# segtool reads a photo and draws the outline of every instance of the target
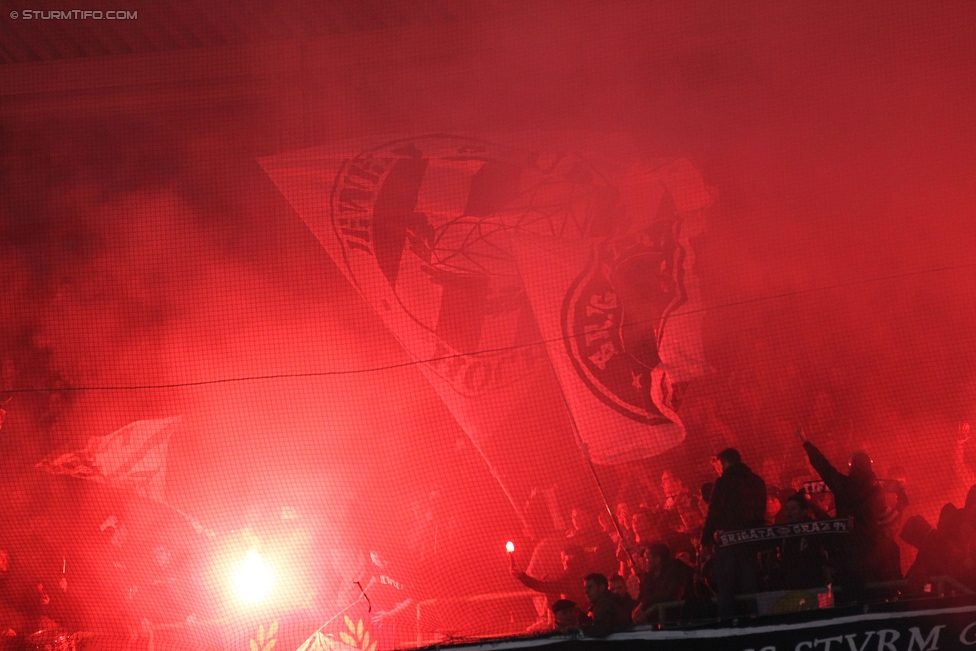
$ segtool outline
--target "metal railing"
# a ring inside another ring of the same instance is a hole
[[[448,601],[454,604],[473,604],[522,599],[532,599],[541,595],[537,592],[528,590],[519,590],[481,594],[451,599],[429,599],[416,603],[416,622],[415,641],[417,647],[436,644],[456,640],[441,633],[424,637],[421,620],[425,609]],[[934,598],[947,596],[951,594],[974,595],[975,591],[949,576],[934,576],[929,579],[932,590],[925,593]],[[657,612],[657,624],[680,624],[683,620],[686,601],[672,601],[657,604],[653,607]],[[904,590],[909,584],[906,580],[893,581],[867,584],[863,587],[866,593],[880,593]],[[736,602],[756,604],[758,611],[757,593],[736,595]],[[505,637],[513,633],[500,633],[483,637]],[[843,594],[843,587],[838,587],[833,589],[835,594]],[[712,597],[712,602],[716,603],[718,598]]]
[[[542,594],[537,592],[528,590],[511,591],[488,593],[468,596],[448,600],[454,603],[483,603],[520,598],[534,598]],[[442,634],[434,638],[423,640],[421,620],[423,609],[428,606],[443,602],[446,600],[435,598],[417,602],[416,607],[416,646],[418,647],[445,641]],[[499,637],[506,634],[498,634]]]

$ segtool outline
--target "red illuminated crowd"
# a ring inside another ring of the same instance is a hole
[[[538,607],[540,619],[530,630],[582,630],[584,634],[602,635],[631,624],[664,623],[777,612],[890,599],[911,599],[976,589],[976,484],[970,490],[963,508],[945,504],[934,527],[918,514],[901,521],[909,502],[901,476],[886,480],[876,476],[871,458],[863,450],[851,453],[847,468],[839,471],[799,429],[796,435],[816,476],[798,476],[788,491],[769,485],[744,463],[738,450],[727,448],[710,460],[718,475],[695,495],[672,472],[664,471],[661,481],[664,503],[615,503],[613,520],[608,509],[598,517],[581,509],[572,510],[572,528],[558,547],[563,571],[545,576],[539,574],[547,542],[538,543],[525,573],[512,566],[512,575],[525,586],[545,597],[548,611]],[[898,539],[917,550],[916,558],[904,575]],[[759,606],[764,595],[781,600],[775,611]]]
[[[903,518],[909,505],[904,474],[895,467],[879,478],[870,457],[860,450],[850,454],[844,468],[837,469],[799,430],[793,449],[804,456],[810,467],[787,476],[789,489],[781,489],[752,470],[736,449],[726,448],[709,460],[715,474],[695,492],[671,469],[660,473],[659,492],[642,499],[616,499],[603,511],[572,508],[569,532],[527,535],[534,543],[527,563],[509,547],[512,577],[534,592],[537,619],[530,632],[577,630],[596,637],[630,625],[675,623],[891,599],[911,599],[976,588],[976,485],[970,490],[962,509],[946,503],[934,526],[920,515]],[[0,648],[15,648],[33,636],[68,639],[69,631],[87,630],[96,614],[102,628],[143,636],[144,613],[159,612],[160,622],[194,622],[207,616],[206,599],[194,592],[203,565],[189,548],[182,551],[153,534],[140,538],[116,517],[95,520],[77,530],[89,532],[65,547],[61,522],[41,512],[30,516],[28,536],[9,536],[0,555]],[[344,559],[335,549],[329,569],[313,575],[338,584],[335,604],[325,602],[330,591],[321,589],[323,619],[345,626],[344,616],[368,623],[380,650],[413,644],[422,634],[421,606],[439,597],[403,545],[389,542],[391,549],[361,546]],[[113,597],[112,607],[85,611],[97,595]],[[911,566],[901,561],[907,545],[918,551]],[[970,441],[968,427],[960,427],[959,451]]]

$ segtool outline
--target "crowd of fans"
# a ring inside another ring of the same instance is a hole
[[[526,573],[512,567],[512,575],[525,586],[545,596],[549,609],[532,630],[581,630],[592,635],[603,635],[622,626],[709,617],[729,618],[757,611],[756,593],[801,593],[818,606],[882,599],[931,596],[935,576],[961,590],[976,589],[976,484],[970,490],[963,509],[946,503],[934,528],[920,514],[908,518],[902,527],[902,515],[909,503],[901,471],[894,469],[895,478],[883,480],[875,474],[871,458],[861,450],[850,455],[846,470],[837,469],[799,429],[796,435],[816,476],[806,477],[785,491],[770,485],[744,463],[739,452],[730,447],[711,459],[718,476],[695,495],[674,474],[665,471],[661,479],[663,503],[634,505],[622,500],[597,517],[575,508],[572,513],[572,526],[560,548],[562,571],[538,578],[532,575],[535,556]],[[918,550],[914,562],[903,576],[901,551],[897,538]]]
[[[909,503],[903,470],[887,468],[887,479],[876,476],[871,458],[863,451],[852,452],[844,469],[837,468],[798,430],[797,455],[804,454],[810,470],[793,476],[784,490],[771,483],[763,463],[755,473],[734,447],[723,450],[710,460],[715,475],[693,492],[675,472],[663,471],[657,495],[645,500],[618,499],[599,514],[582,508],[572,509],[569,532],[534,537],[538,542],[524,572],[512,560],[512,576],[539,595],[539,619],[533,630],[576,630],[599,636],[628,625],[731,617],[759,611],[756,593],[803,593],[808,604],[867,602],[874,598],[919,597],[938,593],[936,580],[976,592],[976,484],[970,490],[963,507],[943,505],[935,527],[919,514],[901,520]],[[39,541],[57,539],[58,526],[37,516],[30,525],[38,537],[0,554],[0,643],[29,631],[75,630],[72,618],[82,594],[74,584],[69,591],[62,564],[40,562],[60,550],[41,550]],[[411,581],[372,551],[360,564],[368,569],[347,578],[352,601],[367,593],[366,614],[372,621],[401,612],[413,618]],[[113,517],[90,529],[95,538],[76,541],[78,550],[108,550],[103,560],[117,570],[140,565],[128,561],[127,529]],[[146,558],[153,558],[140,585],[174,582],[178,573],[168,548],[157,545]],[[142,600],[157,602],[162,589],[134,590],[135,579],[124,585],[128,601],[144,610]],[[728,544],[729,533],[767,528],[775,534],[764,539]],[[126,620],[123,613],[101,608],[117,629],[137,630],[141,622]],[[960,426],[956,464],[963,464],[963,448],[971,438],[969,426]],[[900,542],[918,550],[912,565],[903,564]],[[844,524],[839,528],[802,526],[828,522]]]

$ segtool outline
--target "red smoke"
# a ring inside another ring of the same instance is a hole
[[[329,609],[356,572],[350,549],[397,546],[423,558],[432,596],[445,599],[514,588],[501,542],[513,538],[520,557],[537,537],[556,529],[542,494],[551,488],[563,520],[576,504],[601,504],[559,402],[535,395],[506,424],[521,448],[492,452],[535,465],[518,479],[517,498],[535,532],[526,532],[482,461],[438,397],[254,161],[260,156],[367,134],[545,132],[625,135],[641,157],[688,156],[720,197],[695,251],[706,302],[705,348],[714,373],[692,385],[680,412],[689,434],[679,449],[633,468],[600,471],[611,500],[642,480],[660,496],[661,473],[668,469],[693,488],[710,479],[709,455],[734,444],[753,468],[803,468],[792,430],[798,423],[837,462],[858,446],[869,450],[881,477],[899,465],[907,474],[913,511],[932,519],[944,501],[960,502],[968,485],[953,471],[956,423],[976,418],[975,186],[976,5],[936,6],[909,2],[827,7],[802,3],[668,5],[579,3],[481,11],[445,24],[347,34],[294,47],[287,43],[243,46],[252,64],[206,50],[182,50],[183,58],[144,55],[55,63],[19,96],[10,95],[2,118],[0,231],[2,388],[13,393],[0,447],[13,521],[31,523],[48,499],[81,500],[32,476],[32,465],[61,445],[77,445],[139,419],[184,414],[183,430],[170,442],[166,498],[220,532],[248,528],[274,548],[282,506],[295,509],[304,529],[284,546],[319,580],[302,579],[316,606]],[[92,73],[80,92],[59,90],[51,79],[70,76],[69,63]],[[476,621],[458,634],[486,632],[486,622]]]

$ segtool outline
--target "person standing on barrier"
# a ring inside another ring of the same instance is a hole
[[[743,463],[739,452],[732,448],[721,451],[717,457],[722,467],[722,474],[715,482],[709,505],[708,515],[702,530],[701,545],[706,548],[714,546],[718,532],[745,529],[765,525],[766,487],[764,480]],[[751,544],[746,543],[724,547],[720,546],[715,550],[713,562],[720,617],[727,618],[736,615],[735,595],[756,593],[758,589],[758,575],[756,567],[756,551]]]
[[[846,598],[855,601],[862,600],[865,582],[872,580],[881,532],[880,522],[885,510],[884,490],[873,471],[871,457],[864,451],[856,451],[850,457],[849,472],[846,476],[836,469],[826,458],[805,436],[800,427],[796,433],[807,454],[811,464],[834,495],[837,518],[847,518],[852,525],[841,550],[843,555],[838,561],[839,578],[842,586],[847,590]]]

